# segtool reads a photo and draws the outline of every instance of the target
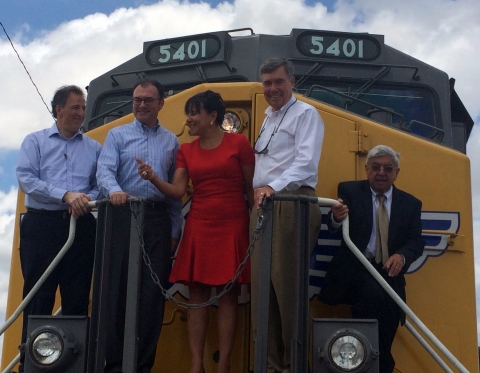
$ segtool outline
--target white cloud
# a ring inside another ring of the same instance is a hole
[[[95,77],[142,52],[144,41],[212,31],[252,27],[255,33],[288,34],[292,28],[306,28],[373,33],[385,35],[385,43],[443,70],[456,79],[456,89],[473,118],[480,118],[480,104],[476,92],[480,82],[477,63],[480,59],[480,2],[476,0],[405,0],[391,3],[379,0],[338,0],[330,14],[321,3],[308,7],[301,0],[237,0],[233,3],[224,2],[213,9],[206,3],[191,4],[186,1],[165,0],[156,4],[134,8],[121,8],[109,15],[98,13],[60,25],[57,29],[45,33],[34,40],[25,42],[21,31],[12,36],[16,47],[48,105],[54,89],[64,84],[76,84],[84,88]],[[3,81],[0,96],[0,149],[17,149],[27,133],[49,126],[53,122],[7,40],[3,37],[0,41],[0,75]],[[4,303],[12,238],[16,192],[13,188],[8,194],[0,194],[0,312],[5,309]],[[480,162],[480,130],[476,127],[467,146],[473,170],[478,170]],[[476,219],[480,219],[480,174],[472,171],[473,212]],[[476,270],[480,275],[480,223],[475,221]],[[477,288],[480,288],[480,277],[477,277]],[[24,31],[30,27],[25,23]]]
[[[71,83],[84,87],[95,77],[142,52],[143,41],[199,33],[209,31],[252,27],[256,33],[288,34],[292,28],[314,28],[383,34],[387,44],[414,56],[447,72],[457,79],[457,90],[473,117],[480,116],[480,106],[476,100],[475,89],[480,83],[480,74],[475,74],[478,51],[480,47],[480,23],[475,15],[480,13],[480,2],[471,0],[432,0],[421,2],[405,1],[392,4],[374,0],[363,1],[339,0],[333,13],[327,13],[326,7],[320,3],[308,8],[300,0],[238,0],[232,4],[225,2],[213,9],[206,3],[191,3],[166,0],[157,4],[135,8],[121,8],[109,15],[98,13],[90,15],[85,18],[63,23],[57,28],[28,43],[22,43],[23,37],[21,31],[12,37],[16,47],[48,105],[54,90],[61,85]],[[0,126],[5,130],[0,138],[0,148],[18,148],[21,141],[28,132],[48,126],[52,120],[40,99],[7,40],[0,39],[0,71],[2,79]],[[15,122],[15,131],[11,129],[13,117]]]

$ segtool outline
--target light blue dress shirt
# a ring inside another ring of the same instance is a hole
[[[105,141],[98,163],[97,177],[101,193],[105,196],[109,196],[115,192],[122,191],[134,197],[143,198],[154,201],[163,201],[170,205],[170,210],[172,221],[172,237],[179,238],[183,219],[181,208],[181,200],[176,201],[167,197],[156,188],[150,181],[142,179],[138,173],[139,165],[134,158],[138,157],[151,166],[156,175],[160,178],[171,183],[176,167],[176,158],[179,147],[178,139],[174,134],[158,124],[154,128],[149,128],[135,119],[133,123],[117,127],[110,130]]]
[[[84,135],[79,131],[70,139],[66,139],[58,130],[55,122],[52,127],[27,135],[21,146],[16,172],[20,188],[25,194],[25,207],[46,210],[68,210],[68,204],[61,202],[66,192],[80,192],[89,195],[92,200],[97,200],[99,193],[96,177],[97,160],[101,151],[101,145],[96,141]]]

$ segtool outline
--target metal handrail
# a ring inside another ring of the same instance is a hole
[[[70,220],[69,231],[69,235],[64,245],[57,255],[52,261],[43,274],[34,286],[7,321],[0,327],[0,336],[13,324],[23,311],[26,306],[35,295],[51,273],[68,251],[74,241],[76,232],[76,219],[72,213]],[[6,368],[2,373],[9,373],[14,366],[20,361],[20,354],[18,354]],[[106,200],[97,200],[88,202],[88,207],[96,207],[100,204],[106,202]],[[56,317],[61,311],[61,307],[54,314]]]
[[[23,311],[27,305],[37,292],[57,265],[67,252],[73,243],[75,237],[76,229],[76,219],[72,214],[70,220],[69,235],[67,241],[57,255],[52,261],[35,285],[23,300],[15,311],[10,317],[0,328],[0,335],[2,335],[13,323],[20,315]]]
[[[445,363],[431,346],[425,340],[408,321],[407,319],[405,322],[405,326],[419,342],[438,364],[443,368],[445,372],[449,373],[453,373],[453,372]]]
[[[11,371],[15,366],[16,364],[20,362],[21,355],[22,354],[18,353],[7,366],[2,372],[3,373],[11,373]],[[55,313],[54,312],[53,316],[58,316],[62,311],[62,307],[59,307]]]
[[[342,223],[342,232],[344,241],[355,256],[359,260],[382,287],[401,309],[411,320],[430,340],[461,373],[470,373],[442,343],[423,323],[389,285],[371,264],[351,240],[349,234],[349,217],[347,216]],[[335,200],[323,198],[318,198],[318,204],[327,206],[331,206],[339,202]],[[412,333],[417,339],[418,340],[416,333]],[[418,341],[425,347],[421,340]]]
[[[67,241],[57,255],[52,261],[43,274],[31,290],[25,297],[13,314],[10,317],[0,328],[0,337],[7,330],[20,315],[22,313],[26,306],[35,295],[39,289],[43,284],[54,269],[65,255],[73,243],[75,238],[76,228],[76,219],[72,213],[70,220],[69,233]],[[98,206],[98,204],[104,202],[99,200],[100,201],[92,201],[88,202],[88,207],[94,207]]]
[[[450,231],[436,230],[422,230],[422,234],[438,235],[443,236],[448,236],[447,242],[448,246],[454,246],[455,240],[458,236],[457,232]]]

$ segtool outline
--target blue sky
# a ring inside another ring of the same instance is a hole
[[[15,167],[16,161],[18,157],[18,150],[0,150],[0,190],[4,192],[8,192],[12,186],[16,186],[17,182],[15,174]]]
[[[83,17],[98,12],[108,14],[121,7],[137,7],[143,5],[147,5],[157,2],[150,0],[136,0],[132,1],[124,0],[84,0],[80,1],[76,0],[13,0],[2,2],[2,14],[7,16],[5,17],[0,16],[0,20],[4,25],[9,33],[15,33],[21,29],[23,34],[24,38],[29,39],[37,36],[39,32],[53,30],[63,22]],[[216,0],[211,3],[217,3]]]
[[[0,20],[7,29],[8,32],[13,34],[21,30],[24,38],[29,39],[38,35],[39,32],[53,30],[63,22],[83,17],[98,12],[108,14],[121,7],[132,7],[136,8],[142,5],[148,5],[158,2],[153,0],[47,0],[4,0],[1,5],[2,13]],[[329,11],[333,11],[333,6],[337,0],[323,0],[319,1],[311,0],[307,0],[303,2],[308,5],[312,5],[316,3],[321,3],[325,5]],[[224,1],[219,0],[202,1],[214,7]],[[200,0],[195,0],[190,3],[198,3],[203,2]]]

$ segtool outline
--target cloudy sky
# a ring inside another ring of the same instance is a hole
[[[65,83],[86,87],[93,78],[142,52],[143,41],[214,31],[251,27],[256,33],[289,34],[292,28],[306,28],[380,34],[385,35],[385,43],[443,70],[456,79],[456,90],[476,124],[469,140],[467,152],[471,160],[472,170],[478,170],[480,162],[480,101],[475,87],[480,87],[478,65],[480,58],[480,2],[476,0],[408,0],[387,2],[383,0],[245,0],[225,1],[213,0],[204,2],[167,0],[158,2],[138,0],[18,0],[2,1],[0,21],[6,29],[44,99],[48,103],[54,90]],[[28,132],[51,126],[52,119],[16,56],[2,29],[0,29],[0,281],[0,320],[4,320],[17,188],[14,169],[21,141]],[[477,287],[480,288],[480,175],[478,171],[472,173],[473,209],[476,250]]]

